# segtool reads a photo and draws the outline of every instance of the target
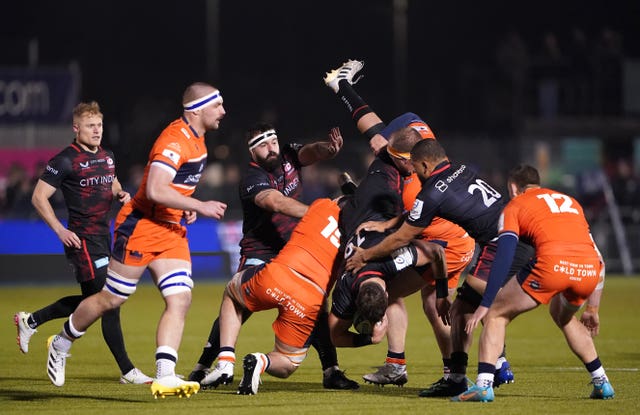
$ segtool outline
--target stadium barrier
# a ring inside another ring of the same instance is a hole
[[[42,221],[2,221],[0,225],[2,229],[0,237],[0,284],[37,284],[74,282],[73,273],[65,258],[62,245],[55,234]],[[195,223],[188,226],[188,237],[192,255],[193,273],[194,280],[228,280],[233,274],[238,266],[239,252],[238,242],[241,236],[241,222],[218,222],[206,219],[200,219]],[[150,281],[150,277],[146,274],[141,281]]]

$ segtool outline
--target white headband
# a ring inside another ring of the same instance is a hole
[[[274,129],[270,129],[256,136],[249,141],[248,144],[250,150],[254,148],[260,144],[264,141],[268,139],[274,138],[278,138]]]
[[[213,92],[195,100],[189,102],[183,105],[184,111],[188,111],[191,112],[196,111],[211,105],[219,101],[222,102],[222,97],[219,90]]]

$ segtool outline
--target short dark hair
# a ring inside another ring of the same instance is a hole
[[[274,129],[273,125],[263,122],[259,122],[261,123],[257,123],[248,129],[247,130],[245,136],[247,142],[251,140],[254,137],[259,134],[269,130]]]
[[[508,174],[508,183],[513,183],[519,191],[522,191],[526,186],[531,185],[540,185],[540,177],[537,169],[529,165],[525,164],[520,164],[512,169]]]
[[[377,283],[368,283],[364,282],[360,287],[356,300],[356,307],[360,315],[365,319],[371,322],[372,324],[381,321],[386,311],[388,304],[388,300],[385,291],[381,285]]]
[[[446,152],[436,139],[423,139],[416,143],[413,147],[411,151],[411,156],[412,160],[437,161],[447,158]]]

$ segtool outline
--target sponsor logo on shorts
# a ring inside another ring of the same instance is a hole
[[[529,286],[534,290],[538,290],[540,289],[540,285],[539,281],[535,280],[533,280],[529,282]]]
[[[101,268],[109,264],[109,258],[107,257],[103,257],[101,258],[100,258],[95,261],[94,260],[95,267],[96,269]]]

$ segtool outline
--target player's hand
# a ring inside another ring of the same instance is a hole
[[[488,312],[489,308],[484,306],[479,306],[471,317],[467,322],[465,326],[465,332],[468,334],[472,334],[475,329],[486,315]]]
[[[197,212],[193,211],[184,211],[183,213],[183,217],[185,220],[186,224],[191,224],[195,222],[197,218]]]
[[[378,134],[377,134],[372,138],[370,139],[369,143],[371,150],[375,153],[373,154],[378,155],[381,149],[385,147],[388,143],[388,142],[382,135]]]
[[[599,334],[599,315],[597,311],[594,312],[587,309],[582,314],[580,318],[580,322],[587,328],[592,338]]]
[[[366,263],[364,259],[363,249],[359,247],[355,247],[353,255],[347,259],[345,269],[350,272],[356,272],[362,268]]]
[[[337,127],[335,127],[330,130],[327,150],[332,157],[339,152],[343,145],[343,139],[341,135],[340,129]]]
[[[118,192],[117,196],[118,200],[121,204],[125,204],[129,202],[131,198],[130,193],[123,190],[122,190]]]
[[[80,249],[82,248],[82,244],[80,239],[77,234],[67,229],[62,229],[61,231],[57,232],[57,234],[61,242],[67,247],[71,247],[75,248]]]
[[[227,205],[222,202],[212,200],[210,201],[206,201],[202,202],[200,208],[199,206],[198,212],[202,215],[207,217],[211,217],[215,219],[221,219],[224,215]]]
[[[451,318],[450,313],[451,303],[448,297],[443,298],[436,298],[436,308],[438,316],[442,321],[445,326],[451,326]]]
[[[384,222],[376,221],[368,221],[359,225],[356,231],[356,233],[358,233],[363,230],[366,231],[381,232],[381,233],[386,231],[385,224]]]
[[[388,321],[385,313],[381,321],[377,322],[373,327],[372,338],[372,344],[376,344],[380,343],[385,336],[387,331],[388,325]]]

